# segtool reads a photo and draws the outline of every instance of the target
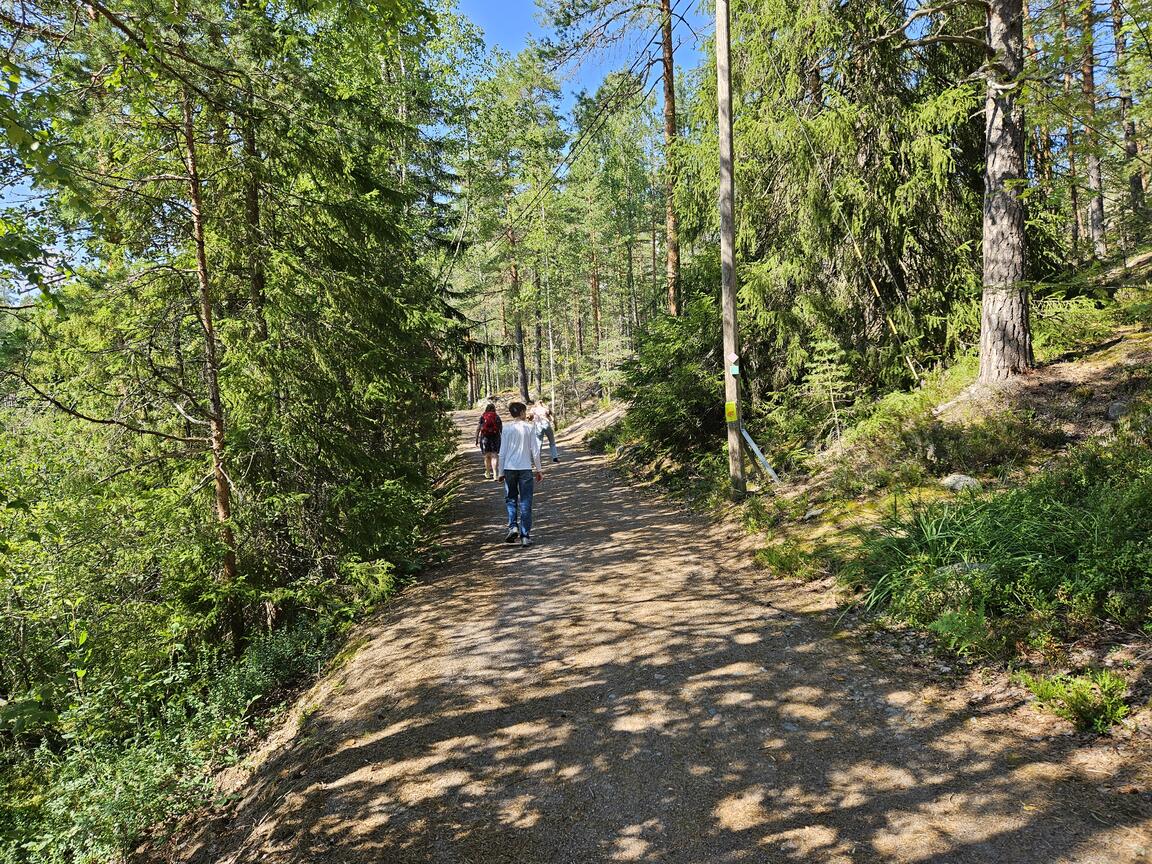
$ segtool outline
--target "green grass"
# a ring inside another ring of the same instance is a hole
[[[832,472],[829,487],[840,496],[850,497],[885,489],[908,489],[927,483],[942,475],[955,472],[1005,475],[1026,466],[1039,455],[1063,446],[1067,440],[1062,432],[1045,428],[1029,415],[1006,409],[977,422],[964,424],[943,422],[926,413],[922,416],[905,418],[883,415],[888,424],[871,421],[869,434],[860,433]]]
[[[1129,709],[1126,703],[1127,685],[1123,679],[1107,670],[1098,670],[1075,676],[1061,675],[1044,677],[1021,673],[1018,678],[1033,694],[1040,706],[1073,723],[1078,730],[1103,733],[1124,719]]]
[[[62,718],[71,735],[59,745],[44,744],[30,753],[0,750],[0,864],[94,864],[120,859],[142,830],[209,801],[212,769],[235,760],[245,742],[266,729],[294,684],[315,673],[330,651],[332,631],[311,626],[277,631],[253,642],[239,662],[217,657],[172,669],[167,684],[178,696],[157,707],[151,718],[123,738],[86,734],[84,730],[100,729],[95,720],[131,694],[120,688],[92,694]]]
[[[959,647],[1011,654],[1017,646],[1050,635],[1068,635],[1106,619],[1126,628],[1152,628],[1152,453],[1142,437],[1131,432],[1112,443],[1085,445],[1072,452],[1059,464],[1012,490],[910,507],[881,528],[865,532],[856,557],[840,576],[862,595],[867,607],[886,610],[903,621],[932,628]]]

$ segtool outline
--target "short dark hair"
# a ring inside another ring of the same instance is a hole
[[[484,409],[484,413],[490,412],[494,412],[496,409],[494,403],[488,403]]]
[[[516,401],[509,403],[508,410],[512,417],[517,418],[523,415],[526,410],[526,406],[523,402]]]

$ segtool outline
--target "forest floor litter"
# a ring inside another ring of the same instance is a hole
[[[828,584],[775,579],[750,564],[755,540],[626,481],[570,436],[537,492],[535,548],[504,546],[501,486],[483,479],[479,456],[465,447],[465,477],[445,541],[449,558],[352,635],[364,646],[299,699],[279,730],[249,759],[218,779],[224,803],[154,846],[147,859],[201,864],[470,862],[480,864],[586,864],[593,862],[957,862],[1123,864],[1152,861],[1152,747],[1147,729],[1130,723],[1106,736],[1076,734],[1068,723],[1036,711],[1005,676],[933,656],[927,642],[911,652],[930,661],[917,665],[890,644],[874,645],[865,629],[846,629]],[[465,438],[473,414],[458,417]]]

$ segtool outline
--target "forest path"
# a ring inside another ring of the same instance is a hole
[[[571,440],[537,492],[535,548],[503,545],[502,495],[496,482],[481,480],[480,460],[468,441],[475,415],[461,415],[468,470],[448,536],[451,558],[362,629],[363,647],[308,694],[249,770],[235,776],[236,801],[195,839],[169,845],[170,860],[241,864],[271,862],[542,864],[609,862],[1109,862],[1152,862],[1152,808],[1145,766],[1120,741],[1072,735],[1041,722],[1016,698],[923,681],[839,632],[828,592],[741,568],[746,557],[721,532],[674,505],[628,485]]]

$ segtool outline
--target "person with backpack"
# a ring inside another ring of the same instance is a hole
[[[479,420],[476,435],[476,442],[481,452],[484,456],[485,474],[485,479],[497,479],[498,460],[501,446],[502,429],[503,425],[496,411],[495,405],[490,402],[485,408]]]
[[[505,542],[513,544],[518,538],[523,547],[531,546],[532,504],[535,483],[542,482],[541,443],[533,423],[526,419],[527,406],[519,401],[508,404],[508,409],[513,419],[504,435],[498,461],[498,477],[504,480],[508,524]]]

